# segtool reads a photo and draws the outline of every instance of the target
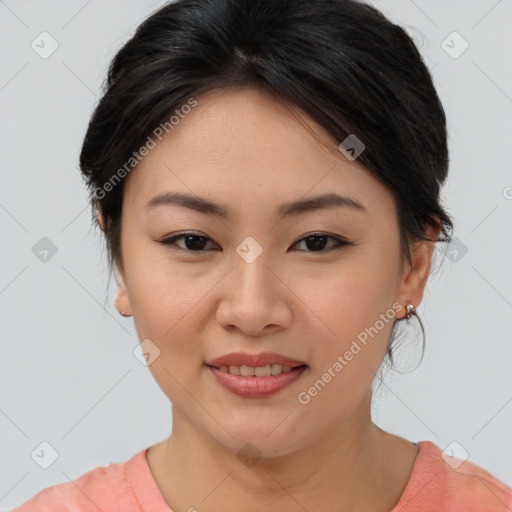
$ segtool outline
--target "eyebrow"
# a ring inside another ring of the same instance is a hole
[[[282,204],[276,210],[276,215],[282,218],[294,216],[327,208],[345,207],[368,215],[369,211],[362,203],[350,197],[333,193],[328,193],[308,199],[305,199]],[[168,192],[152,197],[145,206],[147,211],[162,205],[171,205],[185,207],[204,214],[215,215],[226,220],[232,220],[234,216],[231,208],[224,204],[220,204],[197,196],[174,192]]]

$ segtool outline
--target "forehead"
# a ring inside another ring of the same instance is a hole
[[[371,175],[357,160],[351,162],[337,150],[338,143],[320,126],[297,109],[267,94],[251,89],[223,89],[212,91],[197,98],[197,105],[180,117],[179,121],[140,162],[130,175],[125,190],[123,201],[136,208],[143,208],[152,197],[170,190],[216,199],[221,202],[232,204],[235,211],[250,206],[260,208],[333,191],[351,197],[368,207],[370,213],[395,208],[390,191]]]

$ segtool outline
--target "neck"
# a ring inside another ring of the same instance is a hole
[[[344,510],[365,509],[388,511],[396,504],[405,486],[403,475],[389,470],[390,460],[391,437],[371,422],[369,399],[363,413],[355,411],[345,422],[320,435],[315,443],[276,457],[256,457],[249,459],[240,456],[193,426],[178,410],[173,409],[173,433],[168,439],[148,451],[148,462],[156,482],[169,506],[176,511],[206,508],[211,512],[230,510],[246,511],[271,509],[275,511],[286,510],[299,506],[307,510]],[[405,476],[409,474],[412,467],[410,459]]]

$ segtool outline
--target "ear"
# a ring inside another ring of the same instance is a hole
[[[421,240],[412,244],[411,251],[411,264],[406,262],[397,293],[397,300],[404,309],[404,314],[397,318],[405,317],[405,304],[413,304],[416,309],[422,301],[425,287],[431,269],[432,257],[435,246],[435,242]],[[440,224],[436,227],[428,225],[425,229],[425,233],[427,237],[433,240],[437,240],[441,230]]]
[[[105,231],[105,227],[106,225],[105,220],[103,214],[100,209],[98,209],[96,215],[98,222],[103,232]]]
[[[115,305],[118,311],[126,316],[132,315],[132,311],[128,292],[124,275],[123,271],[118,268],[117,263],[114,269],[118,286],[118,294],[116,298]]]

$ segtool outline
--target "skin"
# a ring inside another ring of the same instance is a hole
[[[264,510],[282,511],[361,510],[389,512],[398,501],[409,479],[419,449],[407,440],[381,430],[372,421],[370,411],[371,384],[382,361],[392,328],[392,320],[307,404],[298,403],[297,395],[314,384],[358,336],[396,303],[420,305],[431,264],[434,242],[418,242],[412,246],[412,266],[404,262],[402,274],[396,206],[392,194],[357,161],[350,161],[337,150],[337,143],[318,124],[280,100],[252,89],[217,90],[198,98],[198,105],[153,149],[127,178],[123,200],[121,242],[123,263],[119,262],[117,309],[133,316],[140,341],[149,338],[161,352],[148,368],[173,405],[173,428],[171,436],[147,450],[147,463],[163,496],[174,512],[193,510],[254,512]],[[258,399],[238,397],[220,386],[204,363],[231,351],[274,351],[305,362],[310,366],[298,381],[273,396]],[[280,204],[333,191],[358,200],[367,208],[368,214],[345,207],[326,208],[279,220],[274,211]],[[148,210],[145,205],[153,196],[169,191],[193,194],[231,207],[235,218],[226,220],[181,206],[163,205]],[[159,243],[161,239],[187,231],[209,238],[202,253],[188,249],[183,238],[172,246]],[[300,240],[314,232],[343,237],[354,244],[332,250],[336,241],[328,238],[323,252]],[[264,250],[254,262],[248,263],[237,254],[236,247],[250,235]],[[237,456],[247,442],[257,447],[258,455],[251,466]],[[427,235],[436,240],[440,229],[428,228]],[[405,316],[404,308],[396,316]]]

